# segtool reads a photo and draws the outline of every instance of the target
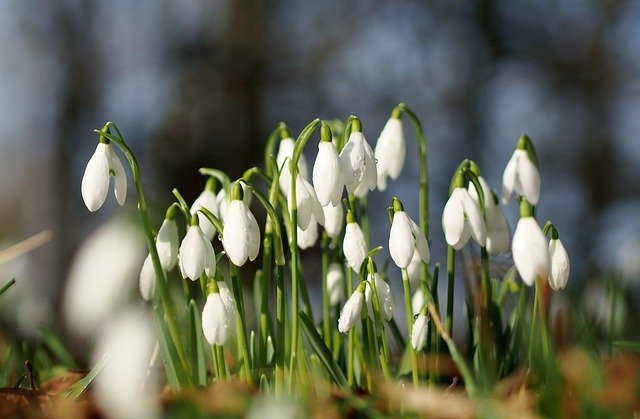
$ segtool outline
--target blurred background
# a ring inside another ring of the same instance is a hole
[[[92,130],[113,119],[138,157],[152,214],[157,227],[176,186],[191,203],[205,185],[197,169],[204,166],[222,169],[233,178],[260,162],[266,137],[279,121],[285,121],[296,135],[313,117],[344,119],[352,113],[362,118],[365,136],[374,144],[393,107],[400,101],[408,103],[423,121],[429,144],[431,246],[434,261],[446,261],[440,219],[451,175],[462,158],[475,159],[489,183],[500,191],[502,172],[522,131],[529,134],[538,150],[542,180],[542,196],[538,212],[541,222],[553,219],[572,258],[572,275],[565,295],[582,292],[587,285],[596,299],[605,293],[597,288],[598,278],[611,271],[633,292],[640,277],[640,111],[640,2],[620,0],[515,0],[371,1],[147,0],[59,1],[2,0],[0,8],[0,250],[47,229],[53,238],[39,248],[0,267],[0,283],[16,276],[18,286],[2,299],[5,320],[15,317],[19,329],[27,335],[41,322],[56,325],[64,282],[72,260],[84,240],[101,225],[122,212],[136,218],[133,182],[123,211],[111,196],[97,213],[89,214],[80,197],[80,180],[98,139]],[[383,193],[370,193],[374,243],[386,246],[388,230],[386,208],[396,193],[414,219],[418,217],[418,174],[417,147],[409,124],[405,124],[409,155],[402,176]],[[514,229],[518,208],[512,203],[505,210]],[[317,148],[311,144],[306,156],[312,164]]]

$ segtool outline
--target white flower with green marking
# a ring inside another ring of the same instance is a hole
[[[528,216],[519,219],[514,235],[512,245],[512,252],[515,265],[524,283],[530,286],[534,285],[536,278],[540,278],[547,279],[549,274],[550,259],[547,241],[535,218]]]
[[[552,238],[548,244],[550,263],[549,283],[552,289],[556,291],[562,289],[564,289],[568,281],[570,270],[570,262],[568,254],[564,246],[559,238]]]
[[[366,140],[362,132],[353,131],[350,135],[349,139],[340,154],[340,159],[346,188],[348,193],[353,193],[356,197],[361,198],[367,195],[368,191],[375,190],[377,183],[377,172],[374,154],[370,146]]]
[[[387,183],[387,176],[394,180],[398,178],[401,172],[405,161],[406,153],[406,144],[402,126],[402,121],[398,118],[391,117],[387,122],[382,131],[375,147],[374,156],[377,161],[377,183],[378,189],[382,191],[386,189]]]
[[[313,185],[318,200],[322,206],[332,205],[335,206],[340,205],[344,183],[341,162],[335,144],[331,141],[321,141],[318,146],[319,150],[313,168]]]
[[[360,320],[364,301],[364,294],[359,286],[348,299],[342,309],[338,322],[338,330],[342,333],[347,333],[353,328],[358,320]]]
[[[120,160],[113,150],[111,143],[106,143],[100,142],[97,147],[94,153],[87,164],[82,180],[81,191],[84,202],[88,209],[93,212],[99,209],[105,203],[109,188],[110,177],[114,176],[114,194],[119,205],[124,205],[127,191],[127,180],[125,170]]]
[[[228,339],[232,332],[231,321],[228,310],[223,301],[219,292],[215,292],[208,295],[202,314],[202,329],[207,342],[211,345],[224,345]]]
[[[416,318],[412,327],[411,336],[411,343],[413,348],[417,351],[422,350],[426,344],[426,340],[428,331],[428,319],[425,314],[420,313]]]
[[[260,245],[260,232],[258,224],[253,214],[242,199],[233,199],[229,205],[227,214],[224,225],[223,240],[222,240],[224,249],[232,263],[237,266],[241,266],[245,264],[247,259],[253,261],[258,256]]]

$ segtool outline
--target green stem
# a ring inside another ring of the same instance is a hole
[[[237,267],[229,261],[230,273],[233,291],[236,307],[236,324],[239,349],[246,381],[251,385],[253,384],[253,378],[251,368],[252,363],[248,349],[248,345],[246,327],[244,320],[245,320],[242,288],[239,282]]]
[[[448,246],[447,251],[447,308],[445,322],[445,330],[450,337],[452,335],[453,315],[454,291],[455,250],[452,246]]]
[[[266,223],[263,244],[263,255],[262,272],[260,280],[260,290],[261,294],[260,307],[260,338],[258,348],[258,369],[266,368],[267,359],[267,344],[269,332],[269,291],[271,279],[272,259],[272,224],[269,218]]]
[[[371,291],[373,311],[374,322],[378,347],[380,356],[381,366],[384,378],[389,382],[391,379],[388,366],[388,361],[389,357],[388,350],[388,343],[386,340],[386,335],[381,313],[381,307],[379,297],[377,291],[375,277],[371,274],[369,283],[371,287]]]
[[[354,354],[355,346],[355,331],[353,328],[349,333],[348,339],[347,358],[347,373],[348,383],[351,388],[353,388],[355,383],[355,373],[354,366],[355,358]],[[353,272],[351,267],[347,266],[346,269],[347,292],[349,297],[353,292]]]
[[[370,246],[370,230],[368,212],[368,208],[367,199],[368,198],[364,197],[360,199],[360,211],[361,209],[360,216],[361,224],[367,247],[368,249]]]
[[[224,347],[221,345],[216,345],[216,356],[218,360],[218,365],[220,369],[220,379],[222,380],[226,380],[227,378],[227,369],[225,357],[224,352]]]
[[[155,242],[155,237],[150,223],[146,201],[144,195],[139,167],[137,160],[131,149],[126,144],[117,126],[112,122],[107,122],[106,127],[114,127],[118,135],[118,137],[96,129],[97,133],[104,136],[117,145],[125,155],[132,171],[136,190],[139,212],[142,220],[145,239],[151,258],[156,278],[156,286],[165,314],[164,318],[169,330],[172,342],[176,350],[179,360],[179,364],[185,372],[189,370],[184,348],[178,330],[175,308],[171,299],[165,273],[160,263]]]
[[[276,286],[277,290],[276,295],[276,304],[277,308],[276,315],[276,337],[275,348],[276,376],[275,393],[276,397],[281,397],[283,392],[284,383],[285,365],[285,319],[286,307],[284,276],[284,266],[276,263]]]
[[[323,311],[323,334],[324,342],[328,348],[332,348],[332,333],[330,321],[330,305],[327,278],[330,257],[329,252],[329,238],[325,230],[323,231],[321,241],[322,263],[322,289]]]
[[[538,326],[537,327],[538,319],[538,309],[540,298],[540,291],[537,278],[536,277],[535,284],[535,290],[533,307],[532,316],[531,327],[529,336],[529,352],[528,356],[529,366],[531,368],[533,364],[533,360],[535,336]]]
[[[412,308],[410,285],[408,273],[406,269],[402,269],[404,297],[406,316],[408,335],[407,341],[410,349],[412,368],[412,376],[414,388],[417,388],[419,384],[418,360],[416,351],[411,343],[411,337],[414,320]]]

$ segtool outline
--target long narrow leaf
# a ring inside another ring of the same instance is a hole
[[[154,316],[158,333],[158,341],[165,367],[167,377],[170,387],[174,390],[180,390],[183,384],[188,382],[185,370],[184,372],[179,361],[177,353],[171,342],[169,330],[163,320],[163,316],[161,310],[156,305]]]
[[[60,396],[65,397],[71,399],[76,399],[82,395],[91,384],[93,381],[104,368],[108,362],[110,358],[110,353],[111,352],[107,351],[85,377],[81,379],[75,383],[64,392]]]
[[[206,387],[207,381],[206,361],[204,349],[204,343],[202,337],[203,336],[200,315],[200,313],[194,300],[192,299],[189,304],[190,322],[189,336],[191,363],[192,363],[194,382],[201,387]]]
[[[38,331],[45,345],[62,364],[69,369],[78,369],[78,366],[69,352],[55,333],[51,329],[44,327],[39,327]]]
[[[347,386],[347,380],[342,371],[333,359],[331,352],[324,342],[322,338],[318,333],[308,315],[304,311],[300,311],[299,315],[303,332],[312,348],[317,355],[324,366],[337,384],[343,386]]]

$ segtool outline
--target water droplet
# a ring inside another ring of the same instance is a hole
[[[378,159],[374,159],[374,163],[377,164],[378,164]]]

